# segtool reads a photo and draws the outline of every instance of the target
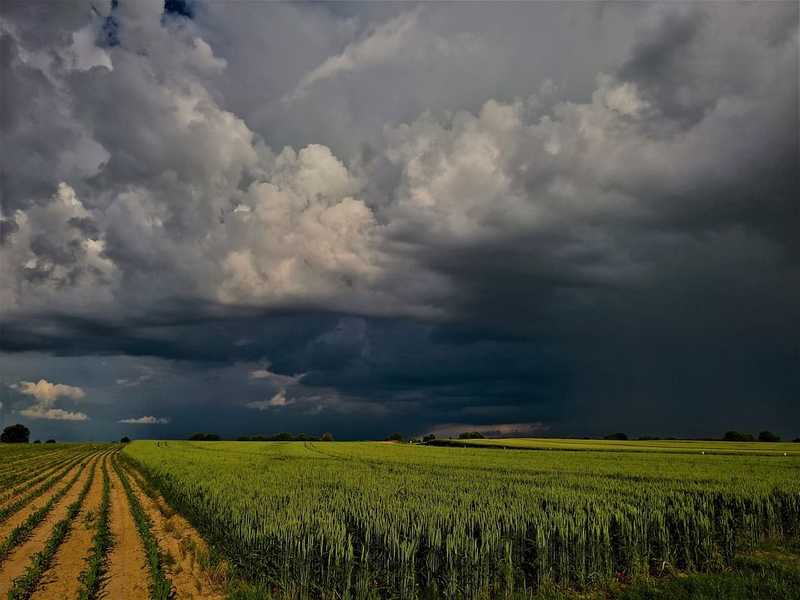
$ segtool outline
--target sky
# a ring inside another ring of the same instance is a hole
[[[720,436],[725,430],[772,430],[787,438],[800,437],[800,231],[797,2],[272,3],[187,0],[7,0],[0,5],[0,132],[0,400],[3,425],[21,422],[41,439],[173,438],[208,430],[228,437],[289,431],[357,439],[477,430],[490,434]]]

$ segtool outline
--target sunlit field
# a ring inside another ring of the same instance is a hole
[[[645,452],[671,453],[726,454],[777,456],[787,455],[800,456],[800,447],[795,443],[763,443],[689,440],[588,440],[541,438],[515,438],[513,439],[453,439],[439,440],[443,445],[485,447],[509,449],[598,451]]]

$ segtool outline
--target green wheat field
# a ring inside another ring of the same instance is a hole
[[[486,598],[523,596],[559,589],[585,590],[615,581],[635,581],[674,572],[724,572],[734,566],[738,552],[755,549],[767,541],[792,542],[800,530],[800,454],[794,444],[742,444],[718,442],[615,442],[560,440],[475,440],[472,447],[435,447],[406,444],[362,443],[134,442],[123,453],[167,499],[197,527],[246,580],[291,597],[362,598]]]

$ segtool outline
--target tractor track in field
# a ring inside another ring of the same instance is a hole
[[[87,496],[69,534],[57,552],[53,562],[41,580],[32,597],[33,600],[72,600],[78,597],[80,586],[80,575],[86,566],[86,560],[91,551],[97,516],[101,502],[103,482],[101,466],[109,461],[107,452],[95,462],[95,476]]]
[[[113,541],[113,545],[108,557],[106,576],[100,590],[99,597],[111,600],[147,600],[149,596],[149,584],[150,580],[144,548],[135,524],[124,488],[119,477],[114,469],[109,468],[111,505],[110,526]]]
[[[66,517],[69,505],[76,501],[80,495],[82,487],[86,482],[92,469],[96,468],[100,456],[96,454],[90,458],[82,469],[78,479],[47,515],[35,528],[29,538],[22,542],[11,551],[0,569],[0,594],[5,594],[10,590],[13,581],[24,573],[30,562],[32,557],[44,547],[50,535],[54,525]]]
[[[136,469],[126,465],[126,473],[137,498],[153,524],[153,530],[161,552],[167,557],[166,572],[175,590],[176,598],[190,600],[222,600],[226,597],[222,581],[214,582],[199,558],[207,553],[207,545],[201,536],[187,520],[171,508],[159,494],[148,487],[142,476]],[[224,580],[224,567],[219,570],[219,577]]]

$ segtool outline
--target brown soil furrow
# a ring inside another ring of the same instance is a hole
[[[136,495],[153,524],[153,532],[156,537],[161,552],[166,555],[165,570],[176,592],[176,597],[182,600],[221,600],[226,597],[221,584],[216,584],[212,581],[211,574],[205,570],[198,558],[207,554],[207,545],[200,535],[185,518],[171,509],[162,497],[155,494],[153,499],[142,490],[141,477],[134,469],[128,468],[129,480]],[[219,575],[225,575],[223,570]]]
[[[65,487],[80,468],[84,462],[82,461],[72,467],[64,477],[52,487],[37,498],[33,499],[29,504],[0,525],[0,540],[4,540],[15,528],[26,520],[30,515],[45,504],[64,487]],[[72,487],[77,487],[77,483]]]
[[[101,463],[108,460],[108,455],[104,455],[96,464],[95,476],[88,494],[70,532],[55,555],[54,561],[40,582],[32,598],[36,600],[69,599],[76,599],[80,588],[80,575],[86,566],[86,560],[90,553],[99,509],[102,496],[103,481]]]
[[[35,529],[31,538],[21,544],[11,552],[0,570],[0,593],[4,593],[10,589],[13,580],[24,573],[33,555],[42,549],[50,536],[53,526],[66,517],[69,505],[76,501],[91,471],[97,464],[96,457],[82,472],[76,483],[70,490],[53,508],[46,518]]]
[[[129,503],[121,482],[115,471],[109,467],[111,503],[110,528],[114,541],[114,545],[109,555],[108,568],[100,596],[109,600],[147,600],[149,596],[149,577],[144,549],[131,513]]]

